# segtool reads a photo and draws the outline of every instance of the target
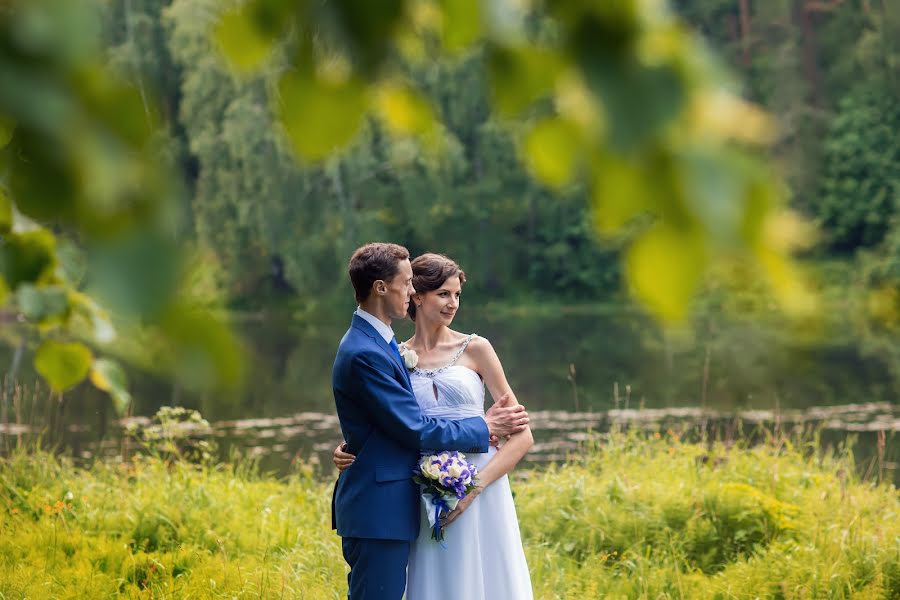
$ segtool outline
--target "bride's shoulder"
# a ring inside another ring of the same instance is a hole
[[[476,347],[479,345],[490,344],[487,340],[476,333],[465,333],[451,329],[452,337],[449,341],[449,344],[457,347],[461,345],[465,346],[467,350],[472,347]]]
[[[448,328],[449,336],[445,337],[443,343],[448,347],[458,347],[463,344],[468,344],[469,342],[477,337],[475,333],[468,334]]]
[[[469,366],[471,368],[484,378],[495,372],[502,372],[502,367],[498,356],[489,340],[478,335],[471,334],[469,341],[463,355]]]
[[[473,333],[466,336],[468,340],[466,349],[466,353],[475,358],[491,356],[496,354],[489,340],[477,334]]]

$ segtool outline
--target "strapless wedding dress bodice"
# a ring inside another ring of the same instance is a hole
[[[458,365],[454,362],[442,368],[433,370],[412,370],[411,381],[416,398],[424,414],[430,417],[456,419],[484,415],[485,387],[479,374],[467,367]]]
[[[424,507],[420,508],[420,534],[412,545],[409,564],[406,600],[457,600],[462,596],[472,600],[530,600],[533,595],[508,477],[504,475],[487,487],[445,532],[444,548],[433,539]],[[446,419],[459,419],[484,415],[485,385],[476,370],[456,364],[475,335],[471,334],[464,342],[461,348],[448,364],[436,369],[413,369],[410,378],[416,398],[425,416]],[[498,451],[492,446],[487,453],[465,455],[468,461],[483,469]]]

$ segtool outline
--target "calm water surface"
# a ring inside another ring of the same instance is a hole
[[[706,323],[687,333],[665,333],[647,318],[621,305],[518,311],[502,307],[462,310],[453,328],[486,336],[496,348],[513,389],[532,415],[537,444],[528,459],[539,463],[563,458],[593,431],[599,435],[617,424],[628,423],[660,432],[675,427],[725,438],[745,435],[759,425],[783,428],[824,426],[823,440],[839,444],[849,432],[858,437],[857,452],[862,461],[876,452],[878,431],[884,431],[889,451],[884,461],[893,469],[893,437],[900,427],[896,401],[900,368],[888,359],[889,353],[869,351],[866,344],[850,335],[794,335],[755,324],[734,322]],[[249,383],[242,392],[230,394],[190,394],[158,378],[132,373],[135,418],[140,421],[164,405],[180,405],[197,409],[210,421],[223,454],[233,447],[258,458],[264,468],[285,473],[297,457],[316,457],[325,462],[340,436],[331,394],[330,371],[336,347],[350,320],[343,318],[303,325],[284,320],[246,317],[239,326],[248,344]],[[121,423],[114,418],[104,396],[86,385],[67,394],[60,419],[52,413],[60,407],[46,402],[24,409],[23,426],[8,425],[2,438],[6,445],[32,433],[27,426],[49,423],[58,431],[62,446],[84,459],[121,451]],[[410,322],[395,324],[399,340],[412,334]],[[6,421],[16,423],[10,407]],[[743,431],[735,425],[737,418],[744,423]]]

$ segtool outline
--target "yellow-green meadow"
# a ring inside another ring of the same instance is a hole
[[[518,470],[511,477],[536,598],[895,598],[900,596],[900,498],[894,486],[859,480],[850,455],[813,453],[814,443],[793,446],[787,440],[746,447],[684,442],[676,436],[633,433],[616,434],[588,446],[566,463],[539,470]],[[275,598],[338,599],[346,596],[346,571],[337,536],[330,529],[331,478],[302,467],[286,479],[260,473],[247,463],[206,467],[142,456],[129,463],[99,462],[89,469],[76,468],[68,460],[43,453],[21,452],[0,463],[0,598]]]

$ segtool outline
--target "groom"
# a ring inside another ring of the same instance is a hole
[[[392,320],[404,318],[414,289],[408,250],[396,244],[371,243],[356,250],[350,260],[349,273],[359,307],[340,344],[334,364],[332,381],[337,412],[348,452],[357,456],[355,462],[340,474],[335,488],[332,511],[333,526],[342,538],[343,555],[349,566],[349,600],[400,600],[406,587],[406,571],[411,542],[419,535],[419,492],[411,477],[421,449],[487,452],[490,435],[506,436],[524,429],[529,420],[523,408],[496,405],[484,416],[453,421],[426,417],[421,413],[391,327]]]

